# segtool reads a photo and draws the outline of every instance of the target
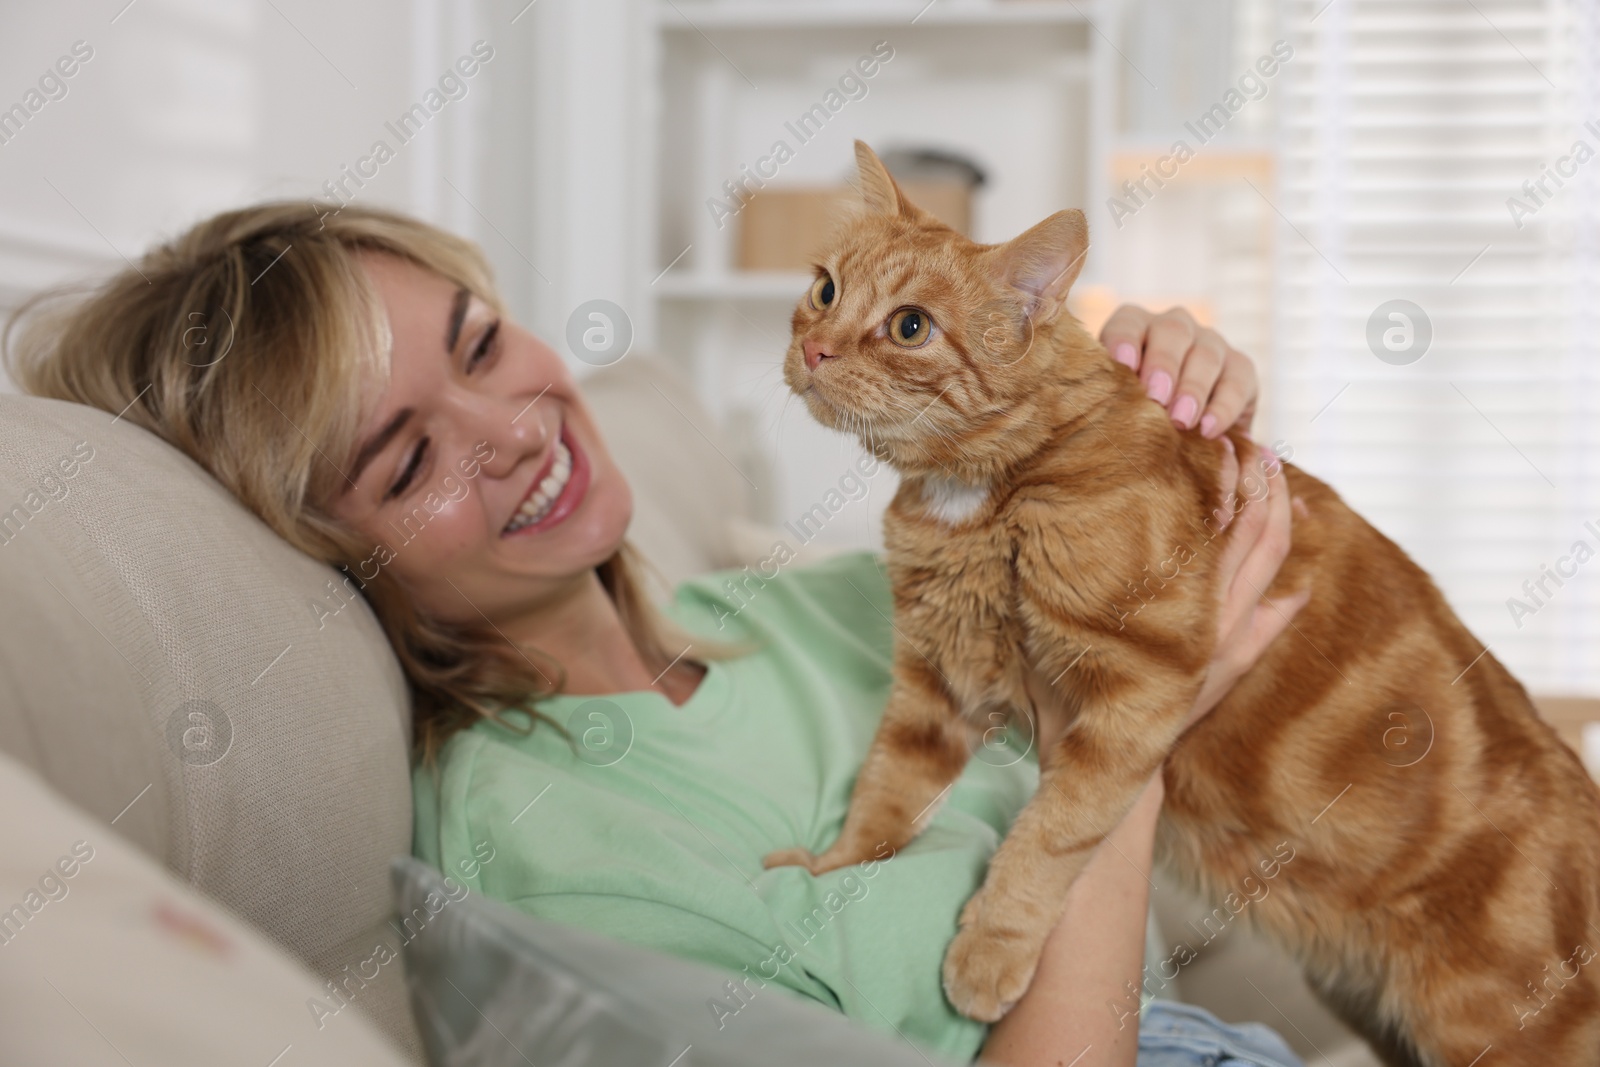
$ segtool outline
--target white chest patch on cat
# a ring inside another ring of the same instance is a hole
[[[929,512],[933,517],[950,526],[960,525],[973,517],[987,500],[990,490],[988,486],[983,484],[974,485],[951,478],[939,476],[925,476],[923,483],[923,500]]]

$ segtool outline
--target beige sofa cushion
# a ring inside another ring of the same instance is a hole
[[[736,457],[682,377],[658,357],[635,353],[617,364],[592,373],[581,381],[581,389],[594,411],[606,444],[634,490],[634,513],[628,537],[660,572],[669,587],[706,571],[743,562],[735,542],[735,527],[751,510],[750,486],[735,465]]]
[[[376,622],[362,602],[351,603],[319,627],[317,604],[327,604],[333,571],[286,545],[185,456],[128,422],[91,408],[31,397],[0,396],[0,747],[171,871],[266,932],[325,979],[370,959],[378,942],[399,943],[385,922],[391,911],[388,860],[410,850],[411,810],[407,756],[409,712],[402,675]],[[353,1008],[366,1014],[413,1060],[421,1060],[398,962],[353,990]]]
[[[353,1001],[414,1061],[422,1055],[398,963],[383,967],[374,982],[351,978],[380,943],[395,949],[400,940],[385,923],[390,913],[388,859],[410,851],[409,714],[403,678],[374,618],[359,600],[323,619],[339,603],[328,587],[337,574],[284,544],[191,461],[150,434],[99,410],[32,397],[0,396],[0,747],[183,879],[263,929],[326,980],[337,974],[354,989]],[[731,463],[732,452],[681,378],[665,364],[638,353],[582,382],[612,451],[634,488],[635,516],[629,535],[671,584],[712,568],[742,563],[739,531],[748,531],[749,487]]]
[[[266,1064],[276,1056],[299,1067],[400,1067],[405,1061],[366,1019],[353,1014],[320,1030],[304,1005],[324,994],[319,980],[249,926],[190,889],[93,818],[67,804],[26,768],[0,752],[0,809],[28,817],[0,820],[0,1061],[9,1064],[80,1064],[120,1062],[178,1067],[207,1067],[223,1063]]]

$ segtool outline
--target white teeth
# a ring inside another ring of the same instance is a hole
[[[536,490],[519,508],[517,513],[504,531],[512,532],[543,519],[568,483],[572,470],[572,456],[564,442],[558,440],[555,446],[555,458],[550,471],[540,483]]]

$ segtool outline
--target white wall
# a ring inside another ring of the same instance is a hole
[[[0,307],[39,287],[124,263],[155,242],[218,210],[268,198],[310,197],[384,139],[397,153],[357,194],[358,201],[400,207],[481,241],[518,316],[530,317],[537,281],[526,259],[533,246],[533,201],[527,178],[532,133],[527,119],[533,20],[508,5],[380,0],[135,0],[107,0],[91,4],[7,5],[0,18],[0,109],[20,102],[52,64],[81,40],[93,55],[66,83],[66,96],[45,102],[0,149]],[[423,95],[475,40],[487,41],[495,55],[466,85],[467,95],[447,104],[405,145],[384,127]]]

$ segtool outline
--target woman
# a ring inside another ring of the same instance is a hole
[[[953,1056],[1011,1063],[1134,1063],[1136,1006],[1154,828],[1163,797],[1159,773],[1076,884],[1029,993],[992,1031],[952,1013],[938,989],[938,965],[959,909],[1008,823],[1037,784],[1037,755],[980,751],[923,837],[893,856],[815,879],[799,868],[761,869],[766,851],[833,839],[889,685],[890,603],[880,560],[862,552],[729,591],[710,578],[684,584],[664,618],[641,592],[638,562],[624,539],[632,502],[577,385],[557,353],[505,318],[480,252],[468,243],[401,215],[349,205],[338,213],[282,202],[219,215],[151,253],[84,299],[47,299],[25,310],[6,331],[11,376],[27,391],[118,411],[191,455],[294,546],[347,570],[369,599],[407,673],[415,697],[417,854],[449,871],[491,854],[468,884],[530,912],[724,967],[731,982],[707,993],[708,1010],[724,1025],[773,982]],[[1214,437],[1254,407],[1251,364],[1184,313],[1121,309],[1102,337],[1180,424]],[[1256,603],[1288,547],[1289,503],[1277,491],[1237,512],[1219,612],[1224,636],[1192,716],[1207,712],[1280,631],[1297,606]],[[1143,1023],[1146,1050],[1205,1047],[1267,1065],[1297,1063],[1270,1031],[1232,1032],[1202,1014],[1159,1006]],[[411,522],[419,532],[396,549],[393,532]]]

